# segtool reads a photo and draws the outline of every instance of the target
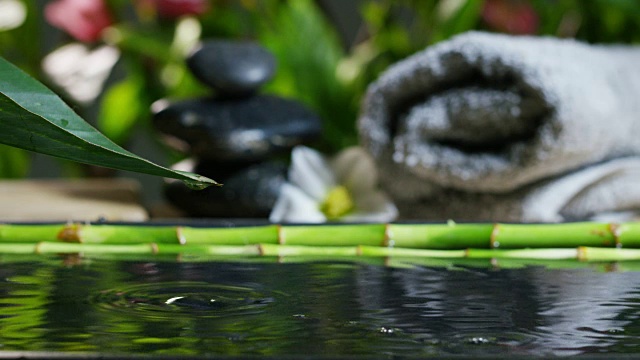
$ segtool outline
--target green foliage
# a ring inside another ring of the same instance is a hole
[[[274,53],[278,62],[278,72],[276,78],[266,89],[270,92],[299,99],[314,109],[323,119],[325,145],[332,150],[355,144],[356,140],[354,121],[357,113],[357,109],[352,90],[338,79],[336,71],[345,54],[341,47],[336,33],[316,6],[310,0],[301,0],[287,3],[278,9],[273,22],[278,26],[262,28],[259,37],[262,43]]]
[[[130,76],[110,87],[105,93],[102,100],[98,120],[98,126],[104,134],[116,143],[123,143],[128,137],[136,122],[148,112],[148,108],[143,107],[143,103],[139,101],[144,85],[140,78],[135,76]]]
[[[538,34],[565,37],[572,37],[592,43],[637,43],[640,39],[640,2],[633,0],[594,0],[590,1],[572,0],[559,1],[541,0],[530,0],[540,19]]]
[[[26,151],[13,147],[0,144],[0,173],[6,178],[22,178],[26,176],[28,172],[30,163],[29,155]]]

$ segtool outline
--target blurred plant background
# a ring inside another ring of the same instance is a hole
[[[328,0],[133,0],[0,0],[0,54],[61,94],[78,113],[116,142],[141,155],[165,165],[178,160],[179,155],[160,145],[150,125],[151,105],[159,99],[179,99],[207,94],[209,90],[195,80],[186,69],[184,59],[201,39],[217,38],[255,40],[273,52],[278,62],[277,75],[264,91],[301,100],[319,114],[323,120],[323,139],[317,146],[324,152],[331,153],[357,142],[355,126],[361,98],[367,87],[389,65],[427,46],[471,29],[518,34],[547,35],[576,38],[593,43],[634,43],[640,39],[640,2],[635,0],[364,0],[356,1]],[[38,158],[21,150],[2,146],[0,150],[0,178],[16,178],[47,175],[38,172]],[[110,171],[57,161],[58,176],[114,176]]]

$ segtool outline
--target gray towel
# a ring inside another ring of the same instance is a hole
[[[640,134],[640,48],[624,46],[598,46],[554,38],[520,37],[474,32],[470,32],[431,47],[392,66],[369,88],[364,100],[358,125],[362,144],[374,157],[380,166],[382,183],[396,201],[403,217],[439,220],[450,218],[466,220],[507,221],[559,221],[585,219],[605,213],[626,213],[640,209]]]

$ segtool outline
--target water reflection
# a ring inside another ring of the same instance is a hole
[[[532,349],[535,327],[540,320],[537,316],[540,305],[533,296],[535,291],[529,279],[529,269],[521,270],[498,271],[470,269],[452,271],[443,269],[423,268],[396,271],[382,268],[362,268],[360,272],[361,284],[359,294],[362,306],[369,310],[366,316],[391,326],[400,328],[413,334],[424,343],[440,345],[448,353],[471,355],[476,354],[521,354],[547,352],[545,348]],[[371,289],[377,289],[372,294]]]
[[[610,352],[635,352],[640,344],[637,339],[640,310],[637,294],[640,288],[640,277],[635,273],[603,273],[587,269],[551,270],[540,267],[531,267],[523,269],[498,271],[471,269],[461,271],[421,268],[404,271],[398,271],[381,268],[360,268],[358,295],[363,307],[369,310],[366,316],[380,322],[409,331],[428,343],[441,344],[450,352],[464,354],[487,353],[569,355]],[[469,345],[483,345],[482,349]]]
[[[581,270],[565,271],[557,270],[551,279],[541,268],[532,274],[532,281],[536,289],[536,299],[542,306],[539,313],[543,321],[536,329],[541,335],[541,345],[557,349],[563,353],[576,354],[587,352],[601,352],[618,344],[627,344],[636,348],[639,342],[634,338],[637,332],[625,334],[625,329],[637,321],[640,308],[637,295],[640,288],[640,278],[637,273],[601,273],[596,276],[591,271]]]
[[[550,269],[542,267],[523,267],[512,269],[495,269],[490,266],[451,269],[429,266],[400,268],[350,262],[278,263],[273,258],[260,262],[212,262],[194,263],[91,260],[65,262],[63,258],[38,256],[21,259],[5,259],[0,265],[0,350],[128,353],[190,355],[210,354],[236,356],[322,355],[407,356],[427,357],[448,354],[468,355],[563,355],[636,352],[640,344],[639,297],[640,279],[635,272],[603,272],[592,269]]]

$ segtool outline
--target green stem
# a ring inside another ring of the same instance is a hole
[[[27,243],[31,243],[43,241],[58,241],[58,233],[64,229],[64,225],[57,224],[53,225],[8,224],[2,224],[0,227],[0,241],[8,241],[16,243],[24,242]]]
[[[619,241],[619,239],[615,232],[617,228],[611,224],[599,223],[583,222],[579,223],[543,224],[497,224],[494,229],[492,240],[492,247],[496,248],[551,247],[571,247],[584,246],[609,247],[616,246]],[[640,229],[637,229],[634,236],[630,236],[630,239],[636,238],[640,239]]]
[[[508,249],[535,248],[575,248],[580,246],[640,248],[640,223],[609,224],[588,222],[557,224],[458,224],[452,222],[445,224],[380,224],[308,225],[271,225],[228,227],[188,227],[139,225],[85,224],[62,224],[44,225],[22,224],[0,224],[0,242],[21,243],[53,242],[60,241],[90,244],[119,244],[148,243],[182,245],[241,245],[264,244],[324,246],[353,246],[392,247],[422,249],[451,250],[491,248]]]
[[[299,245],[345,246],[365,245],[372,246],[387,246],[386,224],[345,224],[343,225],[281,225],[280,230],[280,237],[278,243],[282,244]]]
[[[457,224],[453,222],[445,224],[390,224],[388,230],[389,236],[394,246],[413,248],[446,249],[459,249],[488,247],[494,226],[493,224]]]
[[[266,226],[251,226],[231,228],[207,228],[179,227],[177,231],[178,239],[178,243],[191,245],[194,244],[214,244],[237,245],[244,245],[266,243],[277,243],[279,229],[277,225],[268,225]],[[175,234],[172,242],[176,244]]]
[[[611,227],[615,234],[617,235],[619,243],[625,247],[636,248],[640,248],[640,223],[625,223],[618,225],[612,225]]]
[[[527,249],[468,249],[466,256],[470,258],[477,258],[512,259],[541,259],[554,260],[577,259],[582,260],[579,249],[575,248],[531,248]]]
[[[163,255],[174,254],[206,256],[253,256],[296,257],[300,256],[329,258],[336,257],[373,257],[449,259],[514,259],[547,260],[614,261],[640,260],[640,249],[604,248],[598,247],[509,249],[484,249],[446,250],[423,249],[371,246],[320,246],[264,244],[242,245],[190,245],[143,243],[125,245],[121,244],[97,244],[85,243],[41,242],[36,244],[20,243],[0,243],[0,253],[7,254],[52,253],[56,254],[69,253],[92,254],[143,254]]]

